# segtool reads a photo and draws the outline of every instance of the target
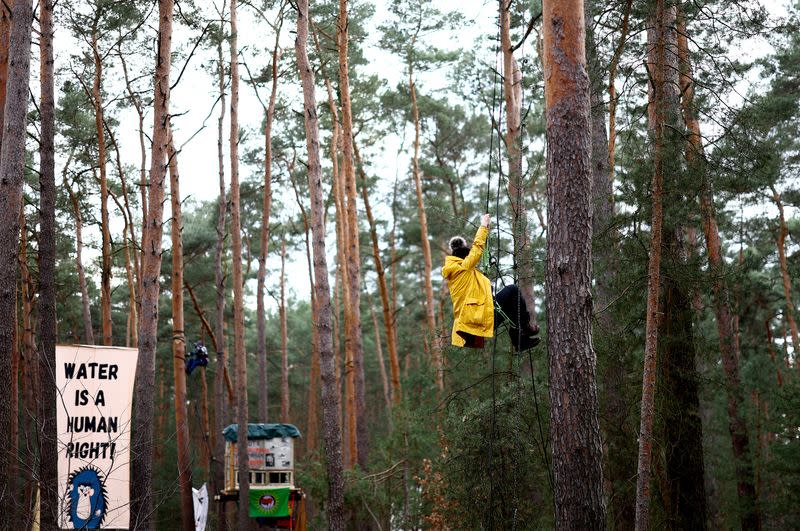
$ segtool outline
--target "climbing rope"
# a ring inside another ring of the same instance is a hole
[[[498,141],[496,146],[497,184],[495,196],[495,207],[496,253],[492,255],[491,245],[487,245],[488,265],[487,271],[494,269],[492,288],[493,299],[498,293],[498,282],[502,283],[504,288],[503,273],[500,267],[501,254],[500,207],[500,196],[503,184],[502,153],[503,142],[501,137],[500,126],[503,116],[503,108],[498,109],[497,94],[499,63],[501,48],[501,20],[498,12],[495,54],[495,64],[492,91],[492,101],[490,121],[490,138],[485,205],[485,212],[489,212],[493,173],[495,123],[497,127]],[[497,399],[495,358],[497,354],[497,339],[494,338],[491,355],[491,381],[492,391],[491,436],[489,446],[489,509],[487,513],[485,529],[494,529],[495,492],[494,447],[497,429],[496,406]],[[531,372],[532,393],[539,436],[537,442],[540,449],[550,488],[552,494],[554,484],[552,470],[548,455],[548,442],[543,430],[533,363],[532,349],[528,349],[528,355]],[[513,249],[511,253],[513,281],[517,286],[519,281],[519,272],[517,254],[522,250],[517,247],[521,236],[518,232],[525,231],[520,222],[522,195],[522,183],[515,183],[515,191],[512,226]],[[494,305],[498,317],[505,323],[516,323],[517,345],[521,345],[522,335],[521,311],[522,307],[522,291],[517,298],[516,321],[512,321],[498,305]],[[517,493],[518,489],[514,489],[513,527],[516,527],[517,503]],[[524,127],[524,122],[520,116],[520,136]],[[524,89],[520,91],[523,100],[518,103],[523,109]],[[522,76],[518,82],[522,85]],[[493,122],[496,115],[498,122]]]
[[[489,509],[487,513],[487,524],[486,528],[490,530],[494,529],[494,510],[495,488],[494,459],[494,442],[496,435],[496,393],[495,370],[495,357],[497,346],[496,339],[493,343],[491,358],[491,379],[492,397],[491,430],[489,446],[489,460],[488,458],[490,487],[489,498]],[[490,121],[490,134],[489,161],[487,173],[486,199],[484,212],[489,212],[492,178],[492,162],[494,151],[494,117],[497,113],[498,60],[500,55],[500,15],[498,11],[497,20],[497,30],[495,44],[495,64],[492,89],[492,103]],[[500,275],[499,262],[500,249],[499,236],[499,224],[496,218],[495,224],[498,228],[497,239],[497,253],[493,261],[490,245],[486,246],[489,259],[489,268],[493,265],[496,271],[492,288],[492,295],[496,294],[497,280]],[[499,212],[499,185],[500,178],[498,178],[498,189],[495,199],[495,214]],[[497,164],[499,175],[501,172],[501,164],[498,156]],[[501,120],[498,116],[498,126]]]

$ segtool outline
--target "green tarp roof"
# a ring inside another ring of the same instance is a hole
[[[248,426],[248,440],[255,440],[279,438],[296,438],[301,437],[299,429],[295,426],[291,424],[263,423],[250,423]],[[238,434],[238,424],[232,424],[223,429],[223,434],[226,440],[230,442],[237,442]]]

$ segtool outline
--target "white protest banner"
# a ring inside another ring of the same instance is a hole
[[[195,527],[196,531],[205,531],[206,524],[209,505],[208,493],[206,484],[204,483],[200,489],[192,488],[195,520]]]
[[[132,398],[138,353],[136,349],[110,347],[80,346],[56,346],[57,419],[58,441],[58,470],[60,501],[60,529],[129,529],[129,510],[130,490],[129,477]]]

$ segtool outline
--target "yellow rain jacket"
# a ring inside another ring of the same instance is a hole
[[[469,254],[466,258],[462,259],[455,256],[447,256],[442,271],[443,277],[447,280],[453,305],[454,321],[452,330],[451,341],[454,346],[463,347],[467,342],[462,333],[484,338],[493,337],[494,325],[494,306],[489,279],[476,269],[484,249],[488,234],[488,227],[479,227]],[[478,345],[483,345],[481,340]]]

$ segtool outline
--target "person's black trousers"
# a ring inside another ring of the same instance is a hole
[[[495,330],[501,325],[507,317],[510,322],[508,328],[510,339],[515,350],[522,351],[532,348],[540,342],[537,336],[538,330],[531,326],[530,317],[526,304],[517,285],[511,284],[500,290],[495,296],[496,305],[500,307],[505,317],[495,309]]]

